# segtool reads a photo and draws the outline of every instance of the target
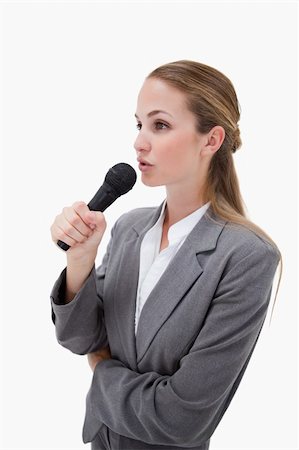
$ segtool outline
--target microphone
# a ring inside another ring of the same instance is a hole
[[[109,169],[105,177],[104,182],[102,185],[88,204],[89,209],[93,211],[100,211],[102,212],[108,207],[120,196],[132,189],[136,181],[137,176],[133,167],[126,163],[118,163]],[[59,239],[57,245],[61,248],[66,251],[71,247]]]

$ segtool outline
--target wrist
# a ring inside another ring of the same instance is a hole
[[[71,256],[67,256],[67,265],[68,267],[72,267],[77,269],[79,268],[83,268],[92,267],[95,263],[95,261],[96,255],[90,255],[86,256],[76,257]]]

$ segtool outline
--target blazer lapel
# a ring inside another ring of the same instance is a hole
[[[167,319],[186,292],[198,278],[203,271],[197,260],[196,255],[192,247],[184,243],[170,262],[166,269],[149,295],[145,303],[141,312],[138,324],[136,338],[137,362],[140,362],[151,342],[154,338],[159,329]]]
[[[159,207],[155,209],[149,221],[148,217],[139,220],[133,227],[133,237],[125,242],[122,250],[118,272],[115,281],[113,299],[114,315],[120,338],[129,367],[133,370],[137,369],[135,329],[135,319],[136,299],[139,275],[140,251],[141,243],[143,238],[146,233],[157,221],[161,211],[163,202]]]
[[[188,236],[185,241],[167,267],[148,297],[141,312],[138,324],[136,338],[135,337],[135,319],[136,299],[139,273],[140,249],[142,240],[146,232],[152,227],[159,217],[162,207],[162,203],[154,212],[152,218],[145,224],[143,219],[134,224],[135,236],[124,244],[119,270],[116,280],[114,300],[114,311],[120,336],[129,365],[136,371],[138,361],[142,359],[155,335],[185,294],[196,281],[201,274],[203,270],[198,261],[197,257],[198,253],[210,250],[216,247],[217,240],[226,222],[215,216],[210,207]]]

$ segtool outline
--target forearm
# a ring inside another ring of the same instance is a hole
[[[71,302],[77,293],[82,287],[84,283],[90,274],[95,262],[94,258],[90,258],[84,261],[73,261],[68,259],[66,271],[65,297],[65,303]]]
[[[108,345],[106,329],[104,319],[103,295],[105,274],[108,261],[110,248],[112,244],[112,231],[115,226],[111,229],[111,238],[108,244],[106,252],[103,258],[101,266],[95,269],[95,262],[96,254],[90,254],[84,259],[76,260],[67,253],[67,266],[61,273],[54,285],[51,292],[52,320],[56,328],[56,335],[59,343],[70,350],[75,353],[82,354],[93,352],[103,347]]]
[[[106,330],[103,317],[103,312],[101,303],[101,299],[98,295],[96,287],[96,274],[94,265],[90,273],[87,277],[81,288],[76,294],[72,301],[65,303],[66,268],[62,271],[51,292],[52,317],[56,330],[56,336],[59,343],[73,352],[79,354],[85,354],[96,350],[107,345],[107,339]]]
[[[180,396],[172,385],[172,375],[162,375],[154,371],[142,373],[136,372],[128,368],[120,361],[112,358],[100,361],[95,368],[91,387],[87,396],[87,413],[92,415],[86,419],[103,423],[120,435],[149,444],[172,446],[180,448],[186,445],[193,447],[201,446],[210,438],[223,412],[224,397],[216,401],[216,405],[206,404],[204,395],[191,401],[186,401],[184,396]],[[184,383],[189,379],[190,373],[184,379]],[[201,379],[202,391],[206,390]]]

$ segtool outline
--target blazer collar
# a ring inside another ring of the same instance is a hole
[[[196,253],[210,250],[215,248],[219,235],[226,222],[214,213],[211,204],[206,212],[189,234],[186,241],[191,242]],[[153,212],[152,217],[149,219],[148,217],[138,220],[132,227],[138,235],[143,237],[150,228],[155,224],[159,217],[163,206],[163,201]]]

